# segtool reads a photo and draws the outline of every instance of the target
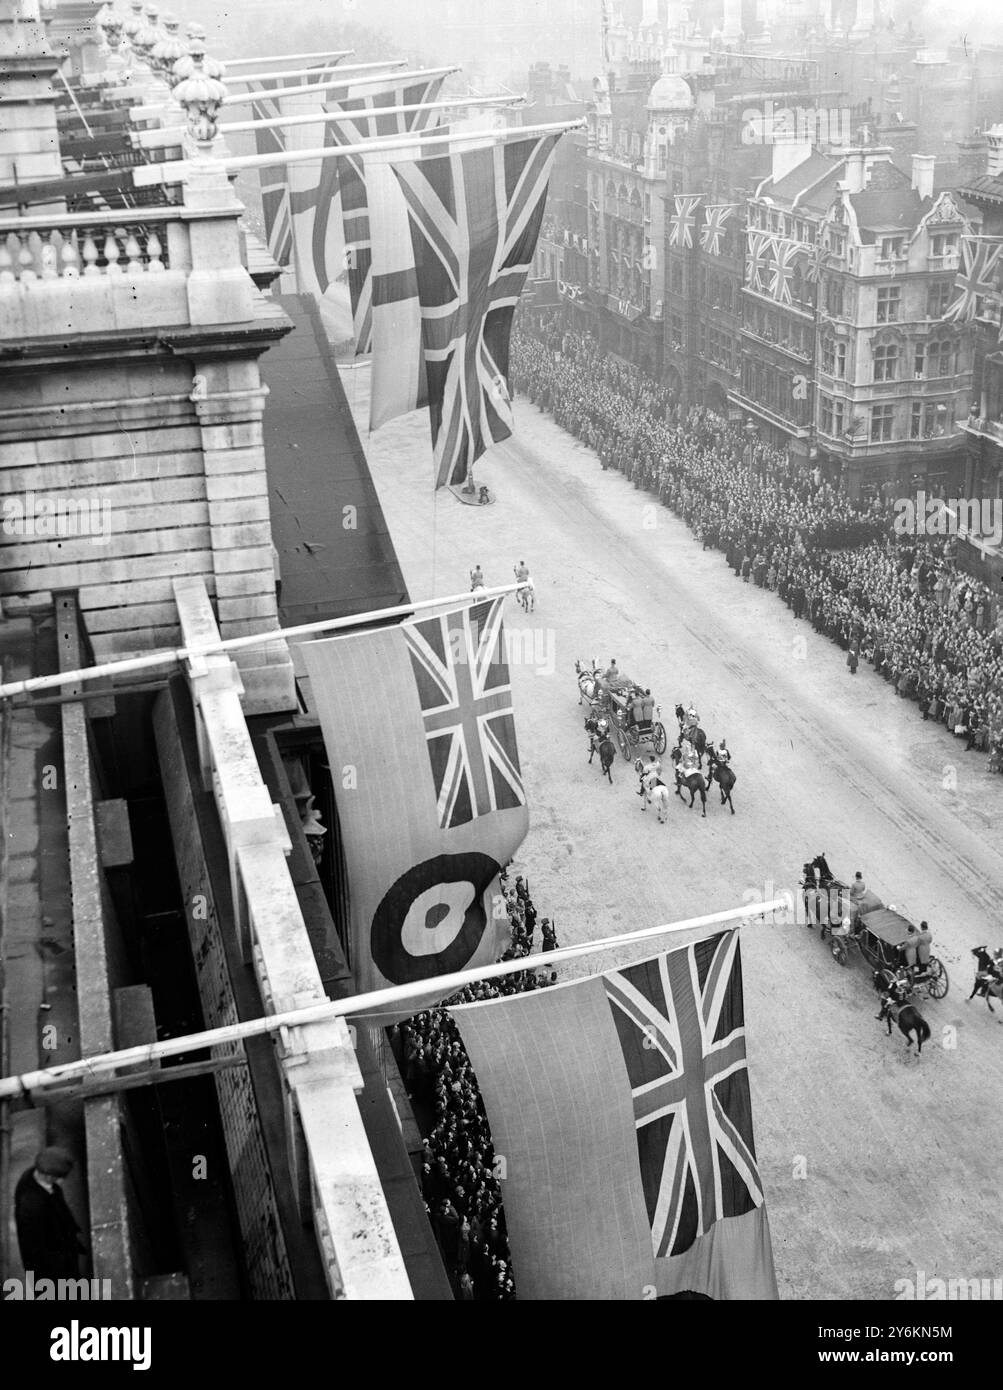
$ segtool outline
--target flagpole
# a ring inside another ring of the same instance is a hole
[[[355,87],[361,85],[374,85],[391,77],[396,81],[407,78],[410,82],[441,74],[448,76],[462,70],[458,66],[408,70],[401,71],[399,63],[394,70],[384,65],[370,64],[369,67],[380,69],[346,79],[344,75],[350,68],[335,69],[331,77],[296,87],[286,88],[268,88],[261,92],[228,94],[222,101],[222,105],[246,104],[257,96],[278,96],[284,99],[288,97],[316,93],[338,87]]]
[[[780,898],[589,942],[436,977],[252,1019],[196,1033],[90,1057],[15,1076],[0,1078],[0,1100],[27,1095],[128,1066],[152,1065],[168,1057],[245,1040],[287,1028],[332,1021],[338,1017],[381,1010],[434,994],[447,996],[472,983],[555,964],[619,946],[645,942],[664,935],[724,925],[789,907],[785,900]]]
[[[533,137],[549,133],[563,133],[586,128],[586,121],[577,121],[510,127],[500,130],[462,132],[450,135],[426,136],[416,133],[408,137],[389,137],[348,145],[337,145],[240,157],[225,156],[198,163],[222,167],[229,174],[251,169],[272,167],[278,162],[286,166],[330,158],[347,158],[361,155],[419,149],[423,152],[428,148],[480,142]],[[197,161],[175,161],[136,166],[130,170],[137,187],[184,182]]]
[[[390,618],[410,616],[414,613],[448,605],[470,606],[486,599],[516,592],[533,580],[528,580],[395,606],[354,615],[221,640],[204,646],[170,649],[71,671],[29,678],[0,685],[0,699],[95,679],[101,679],[232,651],[305,636],[380,623]]]
[[[304,124],[326,124],[368,119],[385,115],[409,114],[427,110],[463,109],[487,106],[500,106],[511,107],[527,103],[527,94],[507,96],[501,95],[476,98],[456,98],[434,102],[382,107],[357,111],[344,111],[320,114],[309,114],[221,124],[219,130],[221,135],[246,131],[288,127]]]
[[[315,67],[263,73],[254,73],[243,75],[226,75],[223,80],[225,86],[257,82],[276,82],[286,78],[305,78],[313,74],[318,77],[322,69]],[[333,70],[331,76],[343,81],[345,75],[360,72],[372,72],[376,70],[391,71],[406,66],[407,59],[400,60],[372,61],[366,63],[349,65]],[[308,85],[312,90],[317,83],[309,83]]]
[[[262,57],[239,59],[220,58],[228,74],[232,68],[252,66],[257,63],[303,61],[311,59],[338,59],[351,56],[356,50],[347,50],[327,51],[276,55],[270,58]]]

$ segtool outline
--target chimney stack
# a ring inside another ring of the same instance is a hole
[[[864,150],[851,150],[844,155],[844,174],[842,182],[846,184],[846,191],[852,195],[863,191],[866,185],[866,165],[867,155]]]
[[[988,151],[987,172],[990,177],[1003,177],[1003,125],[998,124],[991,127],[987,133]]]
[[[772,147],[772,178],[775,183],[783,178],[807,159],[811,155],[812,147],[810,142],[793,139],[785,139],[778,133],[774,133]]]
[[[912,157],[912,178],[911,187],[918,192],[922,199],[932,198],[934,185],[935,156],[915,154]]]

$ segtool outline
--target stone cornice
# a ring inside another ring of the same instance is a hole
[[[41,369],[49,368],[63,372],[132,359],[141,359],[165,355],[181,357],[198,357],[201,361],[261,355],[270,346],[292,330],[293,324],[283,312],[277,311],[262,319],[239,324],[203,325],[144,331],[122,330],[19,340],[16,344],[0,344],[0,370],[9,375],[18,371],[36,373]]]

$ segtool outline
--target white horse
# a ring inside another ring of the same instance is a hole
[[[602,691],[599,669],[595,667],[594,660],[592,670],[582,666],[581,662],[576,660],[575,665],[579,691],[579,706],[584,698],[592,706],[600,699]]]
[[[656,759],[644,764],[640,758],[635,761],[635,769],[639,776],[641,788],[638,794],[642,799],[642,812],[650,805],[655,805],[659,823],[665,823],[671,799],[668,788],[660,782],[661,764]]]

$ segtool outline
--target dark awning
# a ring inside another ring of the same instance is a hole
[[[296,328],[261,358],[261,373],[270,393],[263,418],[273,541],[278,552],[281,583],[278,608],[285,626],[400,604],[409,601],[404,580],[339,373],[313,298],[307,294],[274,297]],[[355,528],[345,529],[345,506],[356,507]]]

